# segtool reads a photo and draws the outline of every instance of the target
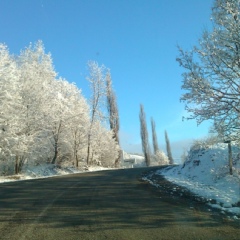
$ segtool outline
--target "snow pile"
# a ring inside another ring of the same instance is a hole
[[[81,171],[73,167],[62,167],[52,164],[40,164],[36,166],[29,166],[25,169],[23,171],[23,175],[28,178],[37,178],[54,176],[63,175],[74,173],[84,172],[83,171],[83,170]]]
[[[240,217],[240,149],[236,146],[232,146],[233,158],[233,175],[229,175],[228,154],[228,149],[225,144],[214,144],[216,145],[195,149],[191,149],[184,164],[176,166],[172,168],[166,168],[163,170],[158,170],[157,174],[163,175],[166,179],[177,184],[187,188],[192,192],[199,196],[204,197],[212,207],[217,207],[223,211],[227,211],[236,214]]]

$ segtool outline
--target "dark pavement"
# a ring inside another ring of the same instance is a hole
[[[138,240],[177,239],[232,239],[240,239],[240,231],[239,224],[218,216],[193,203],[185,198],[174,198],[170,195],[158,190],[147,183],[140,180],[142,172],[147,171],[146,167],[137,169],[114,170],[71,175],[44,179],[5,183],[0,185],[0,239],[22,240],[26,239],[33,240],[64,239],[99,240],[103,239],[122,240],[129,240],[134,239]],[[160,184],[168,184],[164,179],[160,179]]]

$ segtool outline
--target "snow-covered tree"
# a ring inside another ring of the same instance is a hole
[[[105,104],[104,97],[106,96],[105,75],[106,70],[105,66],[99,66],[97,62],[91,61],[88,64],[90,76],[86,78],[90,82],[90,86],[92,93],[90,100],[90,123],[88,136],[87,157],[87,165],[91,164],[90,163],[91,139],[92,141],[92,130],[93,126],[96,121],[102,121],[105,117],[103,113],[103,107]]]
[[[20,84],[19,94],[21,95],[22,103],[21,109],[24,116],[22,120],[22,134],[24,134],[29,142],[28,147],[28,152],[25,157],[29,163],[33,163],[42,161],[46,161],[49,156],[50,149],[46,144],[48,138],[47,126],[48,122],[46,120],[54,109],[49,110],[50,108],[51,100],[49,92],[56,78],[56,73],[53,66],[51,55],[46,53],[42,42],[39,41],[31,45],[23,50],[17,60],[16,59],[20,73]]]
[[[101,106],[105,105],[106,89],[105,79],[106,75],[106,70],[104,66],[99,67],[95,62],[89,62],[90,72],[90,76],[88,79],[91,85],[93,94],[90,108],[86,100],[82,95],[81,91],[75,84],[67,82],[65,79],[58,78],[53,66],[51,55],[46,53],[42,42],[39,41],[35,44],[31,44],[21,52],[19,56],[12,57],[4,44],[0,44],[0,138],[0,174],[12,174],[15,168],[15,174],[19,173],[24,166],[33,165],[41,163],[64,164],[74,164],[77,168],[80,161],[86,160],[88,156],[87,153],[90,153],[93,161],[97,161],[103,165],[109,166],[113,166],[115,160],[118,156],[119,147],[114,137],[114,132],[106,128],[103,123],[105,119]]]
[[[113,167],[115,163],[115,159],[118,157],[119,147],[114,138],[113,139],[114,134],[112,130],[108,130],[102,126],[101,122],[97,121],[93,125],[92,129],[91,150],[90,154],[91,156],[91,163],[101,165],[106,167],[110,166]]]
[[[78,160],[80,151],[83,147],[84,143],[86,143],[86,132],[88,128],[89,123],[88,112],[88,106],[79,89],[75,85],[68,82],[64,79],[60,78],[52,82],[49,86],[48,95],[49,103],[45,107],[43,111],[44,115],[45,127],[45,143],[47,140],[50,152],[48,158],[52,164],[60,164],[67,161],[71,163],[74,158],[75,165],[78,166]]]
[[[25,139],[22,135],[21,130],[19,126],[22,120],[21,107],[21,97],[18,92],[20,86],[19,79],[19,73],[14,57],[10,55],[7,46],[3,44],[0,44],[0,164],[2,167],[2,171],[1,173],[5,174],[12,173],[14,168],[14,160],[19,161],[18,155],[19,155],[21,151],[22,155],[26,150],[25,143]]]
[[[49,98],[50,102],[47,109],[46,107],[44,111],[51,113],[45,115],[46,123],[46,128],[49,138],[48,138],[51,145],[52,152],[51,159],[51,163],[53,164],[57,163],[57,159],[60,159],[60,154],[63,155],[63,152],[66,152],[66,150],[63,146],[67,143],[67,124],[68,124],[67,120],[71,114],[71,97],[73,93],[71,86],[68,82],[63,79],[58,79],[60,80],[52,82],[51,86],[49,90]]]
[[[146,116],[144,110],[144,108],[142,104],[140,104],[140,111],[139,115],[140,125],[140,131],[142,144],[142,148],[146,163],[147,166],[150,166],[151,162],[150,156],[151,158],[150,148],[149,144],[148,133],[146,121]]]
[[[81,160],[86,159],[87,155],[86,156],[87,138],[90,121],[89,116],[89,107],[86,100],[82,95],[80,90],[76,88],[75,94],[71,102],[72,102],[71,112],[72,112],[67,121],[67,128],[69,133],[68,142],[70,145],[74,162],[75,162],[75,166],[78,167]]]
[[[215,129],[224,139],[236,140],[240,138],[240,61],[240,0],[215,0],[212,10],[212,17],[213,27],[211,31],[204,31],[198,45],[190,51],[186,52],[179,48],[180,56],[176,59],[185,70],[183,74],[183,83],[182,88],[186,91],[181,98],[186,104],[186,108],[191,114],[190,119],[193,118],[197,120],[198,124],[206,120],[213,120]]]

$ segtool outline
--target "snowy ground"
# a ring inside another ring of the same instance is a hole
[[[86,169],[86,168],[82,167],[80,170],[73,167],[60,167],[50,164],[40,164],[36,166],[28,166],[23,170],[21,174],[8,176],[0,176],[0,183],[24,180],[41,178],[45,178],[57,176],[69,174],[80,173],[95,171],[108,170],[113,169],[111,168],[106,168],[99,166],[91,166]],[[124,159],[127,160],[133,160],[134,162],[123,161],[121,167],[123,168],[142,167],[146,166],[144,158],[142,156],[129,154],[124,152]]]
[[[222,213],[229,212],[234,214],[234,218],[240,220],[240,151],[238,147],[233,146],[233,175],[229,175],[228,158],[228,150],[225,144],[218,144],[207,149],[205,148],[190,151],[187,159],[184,164],[172,167],[166,168],[162,170],[158,170],[156,174],[162,175],[168,180],[176,184],[187,188],[196,195],[205,198],[210,206],[220,209]]]
[[[90,167],[86,169],[79,170],[73,167],[60,167],[50,164],[41,164],[37,166],[28,167],[28,168],[24,170],[22,174],[7,176],[6,177],[2,176],[0,178],[0,183],[7,182],[23,180],[52,177],[57,176],[69,174],[79,173],[83,173],[93,171],[109,170],[111,168],[105,168],[100,166],[96,166]]]

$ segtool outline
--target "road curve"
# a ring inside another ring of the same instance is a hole
[[[192,207],[187,200],[175,199],[168,195],[158,191],[147,183],[139,180],[144,168],[131,169],[95,172],[43,179],[0,184],[0,239],[23,240],[46,240],[50,239],[77,240],[100,240],[104,239],[121,240],[141,240],[196,239],[240,239],[240,229],[238,224],[215,217],[209,212],[196,207]]]

